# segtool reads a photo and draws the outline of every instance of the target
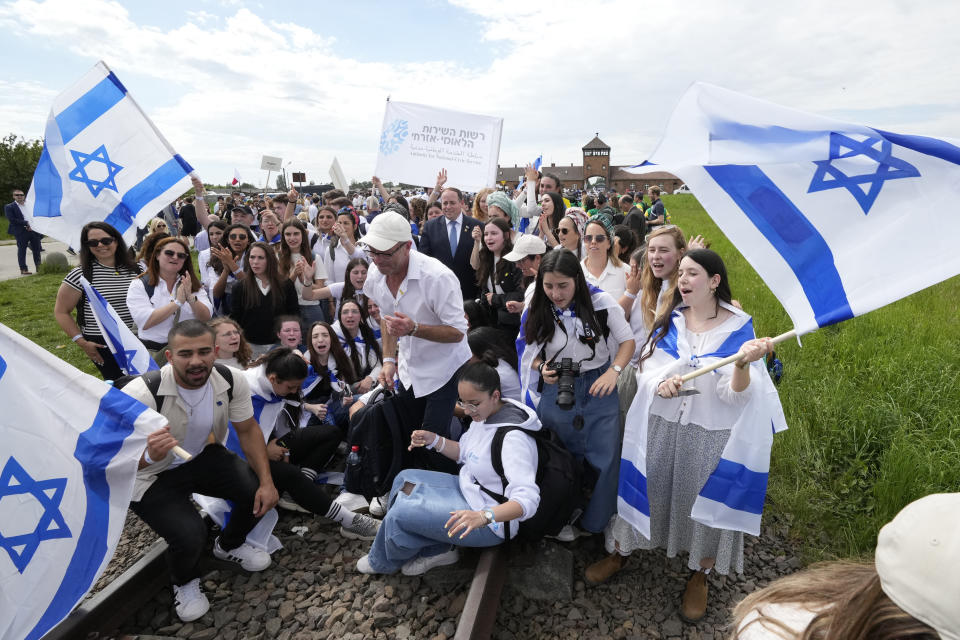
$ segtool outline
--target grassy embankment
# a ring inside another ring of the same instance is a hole
[[[790,429],[775,439],[769,494],[772,510],[788,516],[794,536],[802,541],[807,561],[833,557],[862,557],[871,555],[878,529],[909,501],[928,493],[960,489],[960,313],[960,278],[955,278],[869,314],[804,336],[802,348],[793,340],[778,348],[786,371],[779,389]],[[777,335],[792,328],[786,313],[755,272],[727,240],[692,196],[669,196],[664,200],[674,219],[687,234],[700,233],[709,238],[728,266],[734,295],[754,317],[758,334]],[[82,370],[95,374],[94,367],[57,327],[52,318],[53,301],[62,276],[53,274],[0,282],[0,320]]]

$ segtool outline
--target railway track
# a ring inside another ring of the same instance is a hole
[[[87,638],[116,638],[130,640],[134,635],[114,636],[114,631],[125,624],[162,589],[168,587],[169,581],[163,556],[167,547],[164,541],[158,539],[140,559],[106,587],[76,608],[66,619],[44,636],[44,640],[77,640]],[[506,551],[499,547],[483,550],[479,556],[463,609],[459,619],[454,640],[481,640],[491,637],[507,572]],[[232,565],[213,560],[213,565],[233,570]]]

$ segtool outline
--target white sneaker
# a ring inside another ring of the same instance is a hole
[[[349,527],[341,526],[340,531],[341,535],[349,539],[357,540],[370,541],[374,540],[381,525],[381,521],[363,514],[354,514],[353,522]]]
[[[223,550],[219,544],[219,538],[217,538],[213,547],[214,556],[219,559],[238,563],[245,571],[256,572],[261,571],[269,567],[272,561],[269,553],[255,548],[245,542],[237,548],[229,550]]]
[[[310,511],[304,508],[294,501],[292,497],[288,493],[284,493],[278,500],[277,506],[288,511],[294,511],[304,513],[310,513]]]
[[[184,622],[190,622],[198,619],[208,612],[210,605],[207,598],[200,589],[199,579],[198,578],[179,586],[175,585],[173,587],[176,614]]]
[[[401,571],[405,575],[410,576],[421,575],[435,567],[444,566],[456,563],[459,558],[459,553],[457,549],[453,549],[447,552],[432,556],[423,557],[419,557],[412,560],[403,565]]]
[[[368,511],[370,515],[381,518],[386,514],[388,507],[389,493],[382,496],[374,497],[370,502]]]
[[[368,556],[369,555],[365,555],[358,559],[356,567],[358,572],[364,574],[373,575],[379,573],[373,569],[369,563]]]
[[[368,508],[368,502],[362,495],[350,493],[345,491],[340,493],[334,501],[339,504],[344,508],[350,511],[357,512]]]
[[[566,524],[557,535],[553,536],[548,535],[543,537],[554,539],[563,542],[572,542],[574,541],[583,534],[575,527],[572,525]]]

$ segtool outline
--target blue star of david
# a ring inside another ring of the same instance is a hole
[[[60,505],[68,478],[60,478],[38,481],[33,479],[14,458],[10,457],[0,475],[0,498],[25,494],[32,495],[45,509],[32,533],[6,537],[0,532],[0,547],[7,552],[16,568],[22,574],[36,552],[41,542],[48,540],[73,537],[60,510]]]
[[[93,196],[97,197],[103,189],[111,189],[118,192],[114,177],[124,168],[110,160],[104,145],[102,145],[91,154],[87,154],[74,150],[70,151],[77,166],[69,174],[69,179],[84,183],[88,188]],[[88,177],[86,169],[91,162],[99,162],[105,165],[107,170],[107,176],[101,181],[94,180]]]
[[[892,143],[882,138],[873,137],[860,141],[835,132],[831,132],[829,160],[813,162],[818,168],[808,189],[809,193],[843,187],[847,189],[857,201],[865,214],[869,213],[886,180],[915,177],[920,177],[920,172],[916,167],[900,158],[892,157]],[[832,164],[833,160],[853,157],[863,155],[879,163],[874,173],[848,176]],[[860,185],[871,184],[866,190]],[[842,148],[850,151],[841,153]]]

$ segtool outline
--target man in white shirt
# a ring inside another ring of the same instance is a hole
[[[412,238],[409,222],[397,212],[387,211],[374,219],[362,241],[372,262],[363,291],[380,306],[384,358],[378,382],[393,389],[394,377],[398,372],[405,403],[411,412],[405,414],[413,425],[449,437],[451,419],[457,397],[457,372],[472,356],[466,339],[467,327],[460,291],[460,283],[452,272],[437,260],[418,252],[411,252]]]

